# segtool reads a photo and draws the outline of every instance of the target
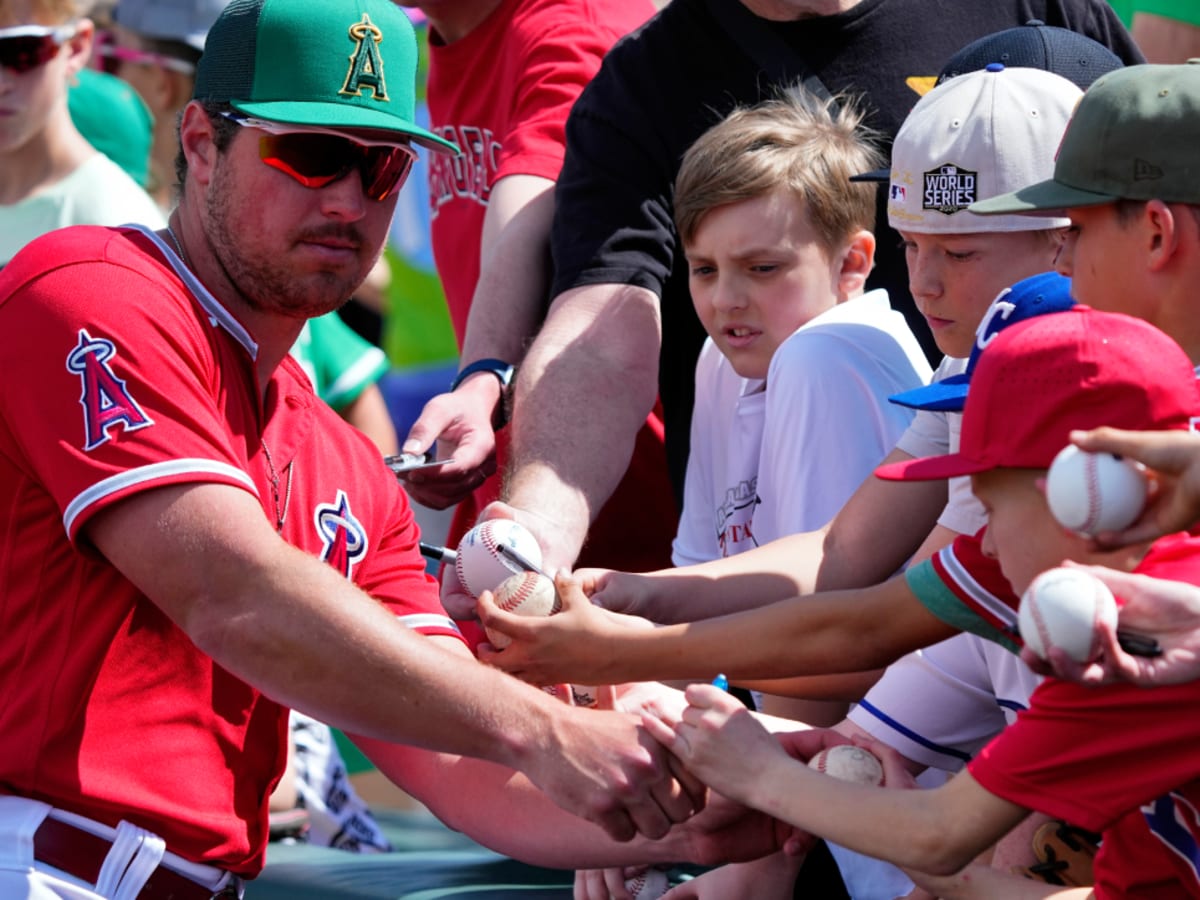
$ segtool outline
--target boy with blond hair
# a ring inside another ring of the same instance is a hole
[[[5,106],[10,114],[0,118],[0,266],[4,266],[22,246],[43,233],[66,225],[138,223],[161,228],[166,222],[143,189],[116,164],[94,149],[73,125],[67,102],[68,84],[85,65],[91,50],[94,25],[86,16],[91,7],[89,0],[15,0],[0,6],[0,78],[5,86]]]
[[[903,317],[891,309],[886,292],[863,289],[874,259],[874,189],[848,181],[852,173],[876,166],[879,156],[853,102],[834,106],[799,88],[756,106],[739,109],[701,136],[685,155],[676,184],[676,218],[689,269],[689,288],[698,317],[709,334],[696,366],[696,394],[682,518],[672,551],[676,566],[732,555],[783,535],[816,527],[831,517],[907,427],[912,411],[887,403],[888,395],[924,384],[931,372]]]

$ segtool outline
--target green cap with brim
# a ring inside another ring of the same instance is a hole
[[[412,142],[439,153],[458,153],[458,147],[415,124],[415,96],[418,47],[413,27],[404,12],[390,0],[232,0],[213,25],[197,70],[194,99],[229,103],[237,112],[283,124],[338,129],[367,129]]]
[[[980,215],[1019,214],[1061,214],[1069,208],[1101,205],[1124,199],[1200,204],[1200,59],[1183,65],[1134,65],[1105,75],[1086,90],[1069,122],[1058,151],[1053,178],[970,205],[969,211]]]

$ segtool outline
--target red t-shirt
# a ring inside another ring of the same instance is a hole
[[[463,340],[469,308],[480,271],[479,244],[492,185],[502,177],[519,174],[557,179],[565,153],[565,120],[578,95],[595,74],[606,51],[618,38],[643,23],[655,10],[649,0],[505,0],[481,23],[459,40],[444,45],[434,31],[430,35],[430,67],[427,94],[432,130],[461,147],[459,156],[431,155],[429,174],[433,251],[459,343]]]
[[[1200,895],[1200,719],[1200,680],[1181,685],[1146,689],[1123,683],[1093,688],[1049,678],[1034,693],[1029,707],[967,766],[985,790],[1019,805],[1046,813],[1104,835],[1094,867],[1097,898],[1193,898]],[[1200,539],[1183,533],[1157,541],[1135,571],[1142,574],[1200,585]]]
[[[431,32],[427,98],[433,130],[462,148],[459,157],[431,156],[429,179],[434,256],[460,347],[480,270],[480,240],[492,186],[503,176],[519,174],[557,179],[565,152],[565,122],[574,102],[600,66],[604,54],[615,41],[647,20],[656,9],[648,0],[504,0],[486,19],[461,39],[445,45]],[[668,475],[661,417],[656,411],[639,432],[629,470],[593,525],[578,565],[602,565],[634,572],[667,567],[678,514]],[[492,478],[458,505],[447,542],[453,547],[476,521],[482,508],[499,496],[499,478]],[[507,463],[508,433],[497,434],[497,463],[502,470]]]
[[[272,377],[262,402],[254,367],[254,337],[198,283],[190,291],[173,272],[165,245],[142,231],[78,227],[52,233],[32,243],[0,275],[0,362],[8,376],[0,382],[0,679],[0,791],[38,799],[114,826],[123,818],[159,833],[176,854],[252,876],[264,865],[268,797],[285,764],[288,711],[213,662],[156,606],[88,545],[86,528],[93,516],[136,493],[175,483],[222,483],[255,493],[272,524],[278,518],[264,446],[269,446],[286,511],[283,538],[341,570],[413,628],[431,634],[456,635],[417,549],[417,531],[406,498],[369,441],[316,399],[302,369],[288,357]]]

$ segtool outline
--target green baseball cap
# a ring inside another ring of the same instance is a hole
[[[458,153],[458,147],[415,124],[417,45],[414,29],[404,12],[389,0],[232,0],[212,26],[197,71],[193,99],[229,103],[235,110],[250,116],[286,124],[337,129],[374,129],[442,153]]]
[[[981,215],[1059,213],[1067,208],[1105,204],[1122,199],[1147,200],[1200,204],[1200,59],[1183,65],[1133,65],[1104,75],[1086,90],[1069,122],[1058,151],[1052,179],[969,205],[969,211]]]

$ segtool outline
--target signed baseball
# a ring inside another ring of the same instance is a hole
[[[541,549],[533,535],[523,526],[511,520],[493,519],[479,524],[466,533],[458,546],[455,567],[460,582],[471,595],[477,597],[485,590],[495,590],[503,580],[523,570],[520,565],[499,553],[498,546],[502,544],[515,550],[536,566],[542,566]]]
[[[885,780],[883,767],[878,758],[865,749],[851,745],[840,745],[820,751],[813,756],[808,763],[809,767],[828,775],[842,780],[871,785],[883,785]]]
[[[530,572],[521,572],[507,578],[498,585],[494,592],[495,602],[500,609],[522,616],[548,616],[558,612],[561,607],[553,582],[538,573]],[[510,640],[504,634],[487,630],[488,639],[496,649],[502,649],[510,644]]]
[[[1142,512],[1147,494],[1147,481],[1141,464],[1107,453],[1089,453],[1069,444],[1054,459],[1047,474],[1045,492],[1050,511],[1063,526],[1082,535],[1090,537],[1102,532],[1122,530],[1134,522]]]
[[[1025,645],[1044,660],[1050,646],[1060,647],[1075,661],[1082,663],[1091,661],[1100,650],[1096,628],[1099,623],[1107,621],[1115,625],[1117,618],[1117,603],[1108,587],[1092,575],[1075,569],[1055,568],[1046,571],[1037,576],[1023,595],[1018,613],[1018,626]]]

